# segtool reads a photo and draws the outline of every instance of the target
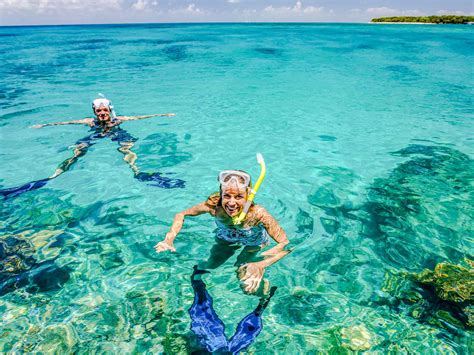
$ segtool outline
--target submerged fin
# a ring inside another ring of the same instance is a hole
[[[151,182],[150,186],[155,186],[157,187],[170,189],[173,188],[185,188],[185,181],[180,179],[175,179],[167,177],[161,176],[161,174],[157,172],[158,173],[144,173],[142,172],[135,175],[136,179],[143,182]]]
[[[10,198],[16,197],[26,192],[35,190],[40,188],[46,185],[49,179],[50,178],[45,178],[47,179],[43,179],[35,181],[30,182],[18,187],[9,188],[3,189],[0,190],[0,195],[4,197],[5,199]]]

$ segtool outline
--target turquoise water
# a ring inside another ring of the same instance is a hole
[[[67,148],[88,134],[85,126],[64,126],[29,129],[34,124],[90,117],[90,101],[101,91],[113,101],[118,115],[137,115],[173,111],[177,116],[124,123],[123,128],[139,139],[134,148],[141,171],[158,172],[186,180],[186,189],[158,189],[136,179],[111,140],[100,141],[69,171],[37,190],[0,202],[0,240],[2,244],[0,352],[76,351],[185,353],[196,350],[187,312],[194,298],[189,280],[193,265],[206,258],[213,243],[213,220],[205,216],[189,219],[176,242],[177,254],[156,255],[152,246],[165,236],[175,213],[201,201],[218,188],[216,174],[223,169],[244,169],[257,176],[256,151],[264,154],[269,172],[256,200],[278,219],[296,248],[293,253],[268,269],[267,277],[279,289],[264,314],[264,329],[248,351],[254,353],[344,353],[356,348],[349,340],[358,337],[368,343],[361,347],[377,354],[392,351],[406,352],[467,353],[472,350],[472,331],[446,312],[400,298],[400,271],[418,272],[444,261],[460,264],[474,257],[473,71],[474,43],[472,26],[232,24],[224,25],[130,25],[0,28],[1,188],[10,187],[51,176],[58,164],[73,153]],[[259,299],[241,293],[232,259],[204,278],[230,337],[242,316],[254,309]],[[412,299],[420,299],[424,292],[413,284]]]

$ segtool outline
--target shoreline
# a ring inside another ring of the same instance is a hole
[[[368,24],[391,24],[408,25],[437,25],[437,23],[429,22],[425,23],[419,22],[368,22]]]

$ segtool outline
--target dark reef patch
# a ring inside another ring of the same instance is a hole
[[[283,51],[279,49],[275,48],[263,47],[256,47],[258,48],[254,48],[254,51],[260,54],[274,56],[281,56],[283,53]]]
[[[114,45],[129,45],[138,46],[142,45],[151,46],[156,46],[167,45],[178,42],[173,40],[157,39],[131,39],[129,40],[118,40],[114,42]]]
[[[419,76],[419,75],[408,67],[404,65],[390,65],[385,67],[385,70],[389,71],[393,75],[400,77],[404,77],[406,78],[410,77],[414,78]]]
[[[16,100],[25,97],[29,90],[25,89],[25,88],[4,85],[0,86],[0,107],[3,108],[7,108],[15,106],[19,104],[21,104],[14,100]]]
[[[165,47],[162,51],[162,52],[169,60],[174,61],[182,61],[188,59],[187,49],[186,51],[187,46],[183,45],[172,45]]]
[[[325,141],[332,142],[337,140],[337,138],[333,136],[329,135],[319,135],[318,138],[319,138],[323,141]]]
[[[474,178],[474,161],[467,155],[449,146],[426,143],[412,144],[391,154],[403,159],[386,177],[376,178],[369,187],[365,198],[358,202],[357,196],[351,196],[356,189],[358,178],[351,170],[335,167],[320,166],[318,177],[319,185],[308,197],[308,202],[319,209],[323,237],[329,236],[337,241],[344,241],[347,235],[357,235],[357,244],[369,245],[371,258],[386,269],[380,274],[379,283],[385,272],[386,278],[382,290],[375,292],[368,298],[358,299],[361,304],[377,307],[387,307],[398,313],[404,313],[421,321],[446,330],[454,337],[463,327],[471,327],[474,322],[474,313],[472,289],[474,281],[474,273],[458,267],[445,267],[446,263],[463,264],[466,259],[473,260],[471,242],[467,234],[474,224],[474,191],[472,185]],[[336,263],[338,246],[330,245],[327,252],[322,250],[316,255],[308,255],[307,270],[324,271],[342,270],[341,275],[350,274],[344,268],[355,260]],[[322,268],[312,267],[331,260],[334,265]],[[451,302],[450,299],[458,299],[454,292],[464,294],[459,302]],[[418,274],[423,269],[435,270]],[[417,275],[414,279],[403,275]],[[461,285],[455,283],[462,279]]]
[[[0,265],[0,296],[20,288],[25,288],[30,293],[54,291],[60,289],[64,283],[69,280],[69,269],[57,266],[54,261],[57,257],[62,245],[62,240],[65,236],[65,233],[44,231],[33,235],[6,235],[0,236],[0,259],[2,262]]]
[[[356,46],[356,49],[360,49],[365,50],[373,49],[377,48],[373,45],[364,44],[360,44]]]
[[[356,214],[363,223],[362,234],[376,241],[375,250],[385,262],[398,268],[412,268],[416,270],[420,267],[432,267],[443,260],[435,255],[445,254],[451,260],[463,259],[463,254],[457,250],[462,246],[464,235],[463,222],[466,218],[472,221],[474,204],[471,183],[474,177],[474,162],[466,155],[454,149],[444,146],[432,146],[413,144],[392,154],[411,159],[396,167],[387,178],[376,179],[368,192],[368,200]],[[446,244],[437,246],[438,250],[434,250],[431,240],[440,239]]]

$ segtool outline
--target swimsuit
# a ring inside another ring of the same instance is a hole
[[[267,244],[269,240],[269,235],[264,226],[260,224],[256,226],[242,229],[238,229],[225,225],[217,219],[215,219],[217,227],[216,232],[216,236],[220,239],[230,243],[238,243],[247,246],[259,246],[263,244]]]
[[[103,138],[111,138],[112,141],[120,143],[128,143],[130,142],[135,143],[138,139],[134,137],[128,132],[117,125],[113,127],[107,132],[103,132],[102,127],[96,125],[90,129],[93,133],[77,141],[76,144],[86,144],[88,147],[94,144],[96,140]]]

